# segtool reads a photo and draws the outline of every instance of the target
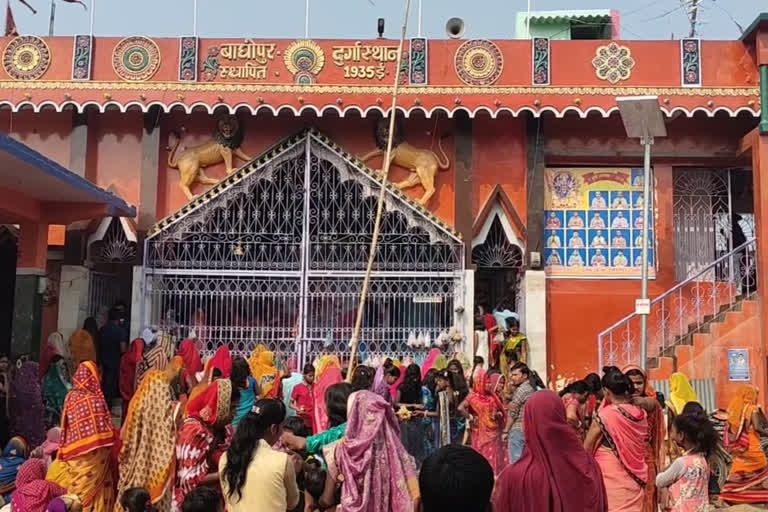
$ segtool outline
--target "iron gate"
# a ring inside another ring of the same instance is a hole
[[[345,352],[351,335],[369,251],[379,185],[373,175],[321,135],[309,130],[268,151],[269,160],[249,164],[248,172],[146,239],[144,324],[184,331],[194,330],[208,355],[224,342],[236,353],[250,353],[259,342],[282,354],[295,354],[299,361],[324,352]],[[464,302],[463,247],[461,239],[398,194],[388,192],[360,339],[361,356],[409,353],[408,339],[435,340],[457,324],[455,306]]]

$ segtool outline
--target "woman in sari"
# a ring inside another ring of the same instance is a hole
[[[144,350],[136,366],[135,387],[140,383],[145,373],[152,369],[160,370],[164,370],[169,363],[174,354],[175,344],[174,338],[167,332],[154,332],[150,329],[145,329],[142,333],[141,339],[144,341]]]
[[[175,447],[176,467],[171,510],[179,511],[186,495],[200,485],[218,485],[219,479],[217,470],[220,457],[227,450],[233,431],[230,424],[235,412],[239,392],[228,379],[221,379],[213,382],[200,394],[188,403],[187,411],[188,415],[177,434]]]
[[[494,392],[502,376],[496,373],[489,379],[483,368],[478,368],[475,372],[473,383],[473,390],[458,407],[458,411],[465,416],[471,418],[471,447],[484,456],[491,466],[496,476],[503,469],[504,449],[501,440],[501,431],[505,416],[505,409],[498,395]]]
[[[465,422],[463,417],[458,414],[457,409],[461,396],[455,389],[455,375],[448,370],[442,370],[436,376],[436,394],[438,421],[438,439],[436,447],[437,448],[451,444],[458,444],[462,443],[465,429]]]
[[[63,405],[67,394],[71,388],[71,383],[69,379],[64,376],[69,374],[67,370],[66,361],[60,356],[56,354],[50,362],[48,369],[43,379],[42,386],[43,402],[45,413],[45,427],[49,429],[60,425]]]
[[[421,373],[422,381],[426,376],[427,372],[432,369],[439,371],[447,367],[447,359],[440,349],[433,347],[427,355],[421,367]]]
[[[140,383],[136,379],[136,372],[137,366],[142,357],[144,343],[141,338],[136,338],[130,345],[127,350],[121,357],[119,371],[119,389],[122,400],[122,419],[125,420],[130,401],[134,394],[135,390]]]
[[[436,378],[439,371],[433,368],[428,371],[423,379],[421,391],[422,401],[422,405],[424,409],[422,423],[424,434],[424,459],[428,458],[432,453],[436,451],[439,445],[439,415],[437,409],[437,399]]]
[[[41,353],[40,360],[39,375],[41,379],[44,377],[47,372],[51,362],[54,357],[59,356],[63,358],[67,365],[67,369],[71,371],[71,354],[69,353],[69,349],[63,338],[62,334],[58,332],[54,332],[49,335]]]
[[[73,378],[73,387],[67,396],[63,407],[61,431],[61,443],[56,460],[49,469],[48,479],[80,498],[84,512],[111,512],[115,503],[114,472],[112,448],[116,441],[116,437],[111,415],[101,390],[99,372],[94,362],[88,361],[80,364]]]
[[[602,406],[596,413],[592,424],[584,442],[584,447],[588,454],[593,454],[602,473],[607,495],[608,512],[640,512],[644,511],[645,493],[644,488],[647,483],[648,468],[645,458],[648,430],[647,413],[642,409],[632,404],[632,394],[634,387],[629,378],[617,369],[613,369],[605,374],[602,380],[605,396]]]
[[[175,458],[176,436],[180,406],[170,384],[178,377],[182,367],[182,359],[176,356],[164,371],[152,370],[146,374],[130,403],[122,430],[122,446],[119,457],[119,480],[117,488],[119,497],[128,489],[140,486],[149,492],[151,504],[160,512],[169,512],[171,504],[173,478],[175,467]]]
[[[339,359],[335,356],[326,355],[321,357],[316,365],[314,389],[314,409],[316,425],[315,433],[319,433],[329,428],[329,418],[327,413],[326,394],[327,389],[331,386],[342,381],[341,369]]]
[[[45,439],[44,411],[41,386],[38,375],[39,369],[38,363],[33,361],[24,362],[11,383],[9,402],[9,412],[11,431],[11,435],[22,437],[32,447],[38,447]]]
[[[560,393],[561,398],[566,412],[566,418],[568,422],[574,429],[579,436],[583,439],[586,432],[586,404],[589,393],[589,387],[585,381],[576,381],[567,385]]]
[[[182,377],[185,389],[190,390],[197,384],[196,374],[203,371],[203,366],[199,351],[193,339],[187,338],[181,342],[177,355],[182,358],[184,366]]]
[[[406,451],[400,442],[398,423],[391,405],[374,393],[367,391],[358,391],[349,396],[348,419],[345,438],[324,448],[328,469],[325,489],[320,501],[321,506],[329,507],[335,504],[333,498],[335,486],[340,474],[343,478],[341,489],[341,508],[346,512],[412,512],[419,497],[418,477],[414,460]]]
[[[22,438],[17,436],[10,440],[0,456],[0,495],[7,501],[8,496],[13,492],[16,487],[17,474],[21,466],[27,458],[29,451],[26,441]]]
[[[594,459],[583,449],[581,440],[566,420],[565,409],[562,402],[555,393],[545,390],[533,394],[524,407],[525,439],[525,450],[520,460],[503,471],[498,479],[493,501],[495,512],[535,511],[540,512],[604,512],[608,510],[605,487],[600,469]]]
[[[35,512],[46,512],[48,504],[54,499],[65,494],[66,490],[56,484],[45,480],[46,472],[45,463],[40,459],[30,459],[20,466],[16,481],[17,490],[12,494],[11,505],[12,511]]]
[[[203,370],[218,370],[219,375],[215,378],[229,378],[232,368],[233,361],[229,346],[223,345],[218,348],[214,354],[206,363]]]
[[[525,334],[520,332],[519,321],[513,317],[506,319],[507,328],[501,353],[499,359],[500,363],[499,365],[502,375],[507,375],[512,365],[517,361],[527,363],[529,350],[527,338]]]
[[[670,396],[666,403],[670,412],[675,416],[681,414],[683,409],[688,402],[699,402],[699,398],[690,383],[686,375],[677,371],[669,377],[670,389]]]
[[[648,467],[648,475],[645,488],[644,512],[656,512],[658,505],[658,493],[655,483],[657,473],[663,469],[665,457],[664,450],[665,426],[663,409],[656,397],[656,392],[648,382],[646,374],[639,366],[633,365],[624,366],[623,371],[634,385],[633,403],[643,409],[647,414],[648,427],[650,436],[645,449],[645,461]]]
[[[258,345],[249,359],[249,364],[252,374],[256,381],[261,392],[261,398],[280,398],[281,373],[275,365],[274,356],[273,352],[266,350],[265,345]]]
[[[423,406],[421,400],[421,372],[418,364],[411,364],[406,369],[404,380],[399,386],[396,394],[394,406],[400,421],[400,440],[410,455],[414,457],[419,468],[425,457],[423,452],[424,442],[424,432],[422,423],[423,415]]]
[[[758,404],[758,388],[749,384],[745,384],[731,402],[728,408],[728,423],[724,438],[726,447],[733,456],[731,468],[727,480],[720,493],[720,499],[731,504],[750,503],[768,503],[768,472],[766,458],[760,444],[760,436],[768,436],[761,418],[761,414]]]
[[[98,327],[94,318],[90,317],[85,322],[83,328],[77,330],[72,333],[69,339],[69,347],[72,358],[72,362],[75,368],[85,361],[98,361],[96,348],[97,346]]]

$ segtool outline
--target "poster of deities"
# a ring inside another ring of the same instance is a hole
[[[545,199],[544,264],[548,277],[593,278],[639,278],[641,274],[643,227],[643,169],[629,168],[547,168],[545,178]],[[649,252],[649,277],[655,277],[655,259],[653,223],[654,216],[653,201],[650,201]]]

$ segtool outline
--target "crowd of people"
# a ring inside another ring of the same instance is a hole
[[[714,504],[768,503],[768,472],[763,438],[768,432],[755,387],[745,384],[726,410],[707,416],[687,378],[680,373],[671,376],[669,398],[654,392],[642,367],[608,367],[553,393],[526,364],[527,341],[512,317],[502,338],[472,361],[450,359],[434,348],[419,365],[409,359],[384,358],[377,364],[342,365],[338,355],[325,355],[293,373],[282,359],[260,344],[246,360],[222,345],[205,363],[196,339],[175,340],[169,333],[146,330],[130,344],[122,310],[114,307],[105,326],[95,329],[90,320],[67,341],[58,333],[51,335],[38,363],[22,357],[13,369],[7,357],[0,357],[0,390],[7,406],[0,417],[0,435],[7,444],[0,458],[0,495],[10,511],[160,512],[321,511],[350,512],[525,511],[702,512]]]

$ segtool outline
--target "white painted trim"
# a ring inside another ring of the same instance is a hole
[[[50,106],[58,113],[71,106],[79,113],[83,113],[87,107],[94,107],[100,114],[115,108],[123,114],[130,109],[138,108],[142,113],[147,113],[152,106],[159,106],[166,114],[176,109],[189,115],[194,110],[202,109],[209,114],[222,107],[230,114],[236,114],[238,110],[245,110],[256,116],[261,111],[269,112],[276,116],[282,111],[290,112],[295,116],[300,116],[306,112],[311,112],[320,117],[327,112],[334,112],[340,117],[345,117],[348,112],[355,112],[365,118],[372,112],[385,116],[392,107],[350,105],[342,107],[336,104],[330,104],[322,106],[306,105],[296,108],[291,105],[277,105],[240,103],[233,105],[224,102],[212,104],[197,102],[189,104],[179,101],[168,103],[157,101],[148,102],[130,101],[123,103],[112,100],[102,103],[92,100],[81,103],[72,100],[68,100],[58,103],[52,100],[47,100],[37,103],[27,100],[14,104],[11,100],[0,101],[0,108],[7,107],[14,113],[28,108],[37,113]],[[478,106],[473,111],[463,106],[452,107],[438,106],[428,109],[420,105],[415,105],[406,108],[401,106],[396,107],[396,111],[408,119],[413,112],[419,112],[430,118],[437,114],[446,115],[449,119],[459,112],[463,112],[473,118],[482,112],[494,119],[504,113],[517,118],[527,112],[534,117],[540,117],[544,113],[550,113],[557,118],[562,118],[569,113],[574,113],[584,119],[594,112],[606,119],[619,110],[616,106],[605,109],[598,106],[584,107],[570,106],[560,109],[550,106],[521,106],[517,108],[504,107]],[[726,107],[695,107],[690,110],[685,107],[668,108],[661,105],[662,112],[669,117],[679,112],[690,118],[701,112],[711,119],[722,112],[734,118],[745,112],[756,118],[760,116],[758,107],[743,106],[733,109]]]
[[[515,231],[500,204],[496,201],[489,212],[481,229],[472,241],[472,248],[484,243],[493,222],[494,218],[498,217],[509,242],[514,245],[520,248],[521,252],[525,252],[524,246],[517,236]]]

